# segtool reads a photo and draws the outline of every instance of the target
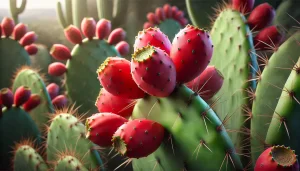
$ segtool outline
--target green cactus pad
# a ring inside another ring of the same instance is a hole
[[[55,115],[52,120],[51,124],[48,130],[47,143],[47,157],[48,161],[52,162],[57,161],[58,153],[67,152],[71,152],[77,155],[83,162],[85,167],[89,169],[95,169],[103,166],[103,164],[99,154],[97,150],[95,150],[95,146],[92,142],[85,138],[85,126],[76,117],[71,114],[62,112]]]
[[[157,27],[160,28],[161,31],[167,35],[170,41],[172,41],[177,33],[182,29],[182,26],[178,23],[179,22],[173,19],[167,19],[165,20],[158,25]]]
[[[251,128],[251,146],[253,158],[252,160],[256,161],[260,154],[264,149],[264,140],[265,140],[269,124],[270,123],[279,98],[282,92],[282,88],[283,88],[293,67],[300,56],[299,46],[300,36],[300,32],[297,32],[280,46],[277,51],[274,52],[264,69],[260,77],[255,94],[255,99],[253,103],[252,111]]]
[[[203,100],[195,93],[183,85],[176,88],[170,96],[165,98],[158,98],[149,96],[139,100],[136,105],[133,112],[133,118],[145,118],[156,121],[161,124],[171,133],[174,144],[174,148],[180,151],[182,155],[178,155],[184,159],[185,165],[185,169],[190,170],[226,170],[226,163],[222,165],[222,161],[231,158],[233,163],[233,165],[229,160],[227,166],[228,170],[238,169],[242,169],[242,165],[239,156],[235,153],[235,149],[222,123],[214,112],[207,103]],[[147,170],[153,170],[153,166]],[[178,170],[182,170],[184,168],[178,168]]]
[[[19,145],[15,151],[15,155],[13,161],[13,163],[14,171],[37,171],[48,171],[49,169],[47,165],[41,156],[32,146],[28,145]]]
[[[12,91],[15,92],[19,86],[26,86],[30,88],[32,94],[38,94],[41,98],[41,104],[37,107],[31,111],[29,112],[32,118],[40,129],[43,129],[48,120],[48,113],[52,113],[54,112],[54,108],[52,104],[51,100],[44,83],[42,75],[41,77],[38,72],[32,69],[27,67],[20,68],[15,77],[13,82]]]
[[[0,118],[0,140],[1,138],[0,145],[0,170],[7,170],[10,168],[10,164],[12,160],[13,156],[11,152],[13,151],[13,147],[15,142],[19,142],[24,139],[31,139],[35,140],[36,145],[40,146],[41,144],[41,135],[36,124],[34,122],[28,113],[23,110],[22,108],[12,107],[10,109],[4,108],[0,109],[3,113],[1,117]]]
[[[0,83],[0,90],[1,88],[10,87],[11,85],[11,79],[13,76],[16,69],[24,65],[29,65],[31,64],[29,56],[27,52],[19,43],[19,42],[10,38],[6,38],[2,37],[3,38],[0,38]]]
[[[227,128],[233,130],[233,131],[229,134],[238,152],[241,153],[244,149],[242,143],[245,136],[238,132],[245,126],[248,127],[247,123],[245,124],[246,117],[243,108],[249,105],[248,93],[245,90],[251,87],[254,91],[256,87],[256,81],[248,81],[249,79],[255,78],[258,66],[254,48],[252,35],[248,25],[245,24],[246,20],[244,16],[237,11],[227,8],[220,13],[213,26],[211,33],[212,40],[214,45],[214,53],[210,65],[214,65],[224,76],[224,82],[221,90],[216,95],[214,99],[221,97],[214,108],[216,112],[222,120],[227,116],[231,118],[226,122]],[[253,67],[249,67],[250,63]]]
[[[67,156],[60,157],[62,158],[58,160],[55,167],[54,171],[73,171],[77,170],[84,171],[88,171],[78,159],[72,156],[67,155]]]
[[[272,145],[283,145],[288,146],[293,149],[298,156],[300,153],[300,127],[299,123],[300,117],[299,112],[300,114],[300,70],[299,65],[300,67],[300,58],[299,58],[285,84],[274,113],[267,134],[266,139],[266,143]]]

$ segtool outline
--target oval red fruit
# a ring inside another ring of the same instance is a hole
[[[48,85],[47,88],[48,94],[49,94],[51,99],[54,99],[57,95],[58,97],[59,93],[60,89],[58,85],[54,83],[52,83]]]
[[[24,102],[23,109],[28,112],[32,110],[38,106],[41,102],[41,100],[40,96],[36,94],[32,94],[29,99],[25,104]]]
[[[251,29],[255,31],[260,30],[267,26],[269,26],[272,22],[275,16],[275,11],[273,7],[269,4],[268,3],[264,3],[259,5],[253,10],[248,18],[248,22],[247,22]]]
[[[55,63],[50,64],[48,68],[48,73],[53,76],[62,76],[67,70],[66,66],[62,63],[58,62],[53,62]]]
[[[111,46],[112,45],[119,43],[119,42],[124,40],[126,36],[126,32],[121,28],[116,28],[118,29],[114,29],[111,33],[108,38],[108,42]]]
[[[115,47],[116,49],[120,54],[122,56],[124,56],[128,54],[130,50],[130,48],[129,44],[125,41],[123,41],[119,42]]]
[[[60,44],[54,44],[50,50],[50,53],[54,59],[61,60],[67,60],[72,58],[71,53],[69,49],[69,48],[64,45]]]
[[[81,33],[79,29],[73,25],[68,26],[65,30],[64,28],[64,31],[65,35],[68,41],[74,44],[81,44],[82,42],[82,37]]]
[[[232,5],[233,9],[234,9],[243,13],[247,13],[251,11],[252,11],[252,8],[253,10],[255,0],[232,0]]]
[[[2,88],[0,91],[0,97],[2,104],[8,108],[10,108],[12,105],[14,100],[14,96],[12,92],[9,88]]]
[[[275,47],[278,47],[282,41],[284,37],[284,34],[275,26],[269,26],[260,31],[254,38],[254,42],[255,48],[256,49],[259,51],[265,50],[269,50]]]
[[[96,21],[92,18],[85,18],[82,20],[81,27],[82,32],[88,39],[92,40],[95,34],[96,30]]]
[[[108,20],[104,19],[100,19],[97,24],[96,27],[96,36],[99,37],[97,38],[101,40],[108,37],[111,31],[111,22]]]
[[[14,95],[14,103],[16,106],[17,107],[21,106],[22,105],[27,101],[28,101],[31,95],[31,91],[29,87],[24,86],[20,86],[22,87],[17,88]]]
[[[58,95],[60,96],[56,96],[52,101],[53,106],[56,108],[63,108],[67,106],[68,100],[66,96],[64,95]]]

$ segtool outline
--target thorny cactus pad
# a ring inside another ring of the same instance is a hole
[[[65,45],[54,45],[51,50],[51,55],[56,59],[68,61],[65,67],[63,63],[52,63],[49,67],[49,71],[54,75],[63,75],[65,72],[65,84],[66,92],[72,103],[76,103],[76,105],[81,106],[79,110],[82,113],[89,112],[89,114],[96,112],[97,110],[93,102],[85,99],[97,99],[97,93],[101,87],[97,79],[97,75],[95,72],[100,65],[109,56],[120,56],[120,50],[124,55],[124,48],[126,49],[129,45],[123,41],[126,35],[123,29],[117,28],[111,32],[111,22],[102,18],[97,24],[92,18],[84,18],[81,24],[81,29],[87,38],[83,40],[79,29],[72,25],[65,29],[65,34],[67,38],[71,43],[76,44],[71,53]],[[121,46],[121,49],[116,49],[114,45],[118,46],[119,42],[128,46]],[[81,93],[83,89],[85,93]],[[108,40],[104,40],[107,38],[108,36]]]
[[[1,89],[0,94],[0,140],[1,138],[0,145],[0,170],[6,170],[10,168],[10,162],[13,158],[11,151],[13,151],[13,147],[15,142],[19,142],[23,139],[34,139],[36,144],[40,146],[41,144],[41,135],[37,126],[32,119],[28,111],[36,107],[40,103],[32,103],[34,100],[28,96],[28,92],[25,92],[22,89],[26,87],[22,87],[18,89],[24,92],[17,91],[19,92],[14,95],[8,88]],[[17,103],[20,106],[16,106]],[[33,95],[30,93],[32,98]],[[18,100],[13,101],[17,98]]]
[[[188,22],[188,21],[184,16],[184,12],[180,10],[175,6],[171,6],[168,4],[166,4],[162,7],[156,8],[155,12],[151,12],[147,14],[147,16],[148,22],[144,23],[144,29],[146,29],[150,27],[156,27],[160,28],[160,30],[166,34],[170,40],[173,40],[176,33],[178,33]]]
[[[56,165],[54,169],[54,171],[75,171],[73,170],[80,171],[88,171],[88,169],[82,164],[80,160],[73,156],[67,155],[63,156],[62,155],[58,161],[56,161]]]
[[[170,146],[174,149],[179,150],[182,155],[175,154],[177,157],[181,155],[184,160],[178,160],[182,162],[176,164],[185,168],[176,168],[180,170],[184,169],[189,170],[226,170],[226,165],[229,170],[242,169],[242,165],[238,155],[235,153],[235,149],[224,127],[222,122],[206,102],[200,98],[197,94],[186,87],[182,85],[175,89],[173,93],[169,97],[163,98],[158,98],[153,96],[149,96],[139,100],[138,101],[134,109],[133,116],[134,119],[145,118],[158,122],[171,134],[169,137],[173,143],[161,144]],[[152,169],[157,163],[157,171],[160,168],[168,168],[168,165],[162,165],[170,162],[153,162],[153,156],[142,160],[153,164]],[[141,165],[139,159],[134,161],[135,165]],[[163,155],[154,152],[152,155],[159,157]],[[162,161],[167,159],[156,158],[156,161]],[[213,158],[214,162],[210,162]],[[229,164],[225,164],[227,160]]]
[[[33,32],[27,32],[27,26],[21,23],[15,26],[15,24],[13,20],[9,18],[4,17],[0,26],[0,78],[1,76],[0,83],[0,88],[9,87],[11,86],[11,79],[16,69],[24,65],[29,65],[31,64],[29,56],[29,53],[32,54],[36,53],[38,51],[31,51],[34,47],[33,43],[36,41],[37,37]]]

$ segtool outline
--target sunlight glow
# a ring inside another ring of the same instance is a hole
[[[56,7],[56,4],[57,0],[27,0],[26,10],[27,9],[52,9]],[[9,0],[0,0],[1,1],[0,5],[0,9],[9,9]],[[17,0],[18,4],[19,7],[20,5],[22,0]]]

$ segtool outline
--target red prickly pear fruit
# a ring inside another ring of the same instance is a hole
[[[173,6],[171,10],[172,10],[172,16],[173,18],[176,17],[178,11],[179,11],[177,7],[175,6]]]
[[[54,59],[61,60],[67,60],[72,58],[71,53],[68,47],[65,46],[60,44],[54,44],[51,49],[50,52],[50,53]]]
[[[187,83],[186,82],[186,86],[193,90],[195,92],[199,94],[204,100],[208,100],[212,98],[222,87],[224,79],[223,75],[222,74],[218,69],[213,66],[208,66],[200,75],[193,80]]]
[[[166,18],[165,14],[162,8],[160,7],[158,8],[156,8],[155,13],[157,17],[158,15],[158,17],[160,21],[164,21]]]
[[[95,104],[98,109],[99,112],[109,112],[114,113],[123,117],[126,118],[130,117],[132,115],[133,107],[134,109],[135,100],[131,99],[128,99],[117,96],[115,96],[110,93],[103,88],[100,91],[99,95]]]
[[[8,108],[11,108],[12,104],[13,106],[14,96],[12,92],[9,88],[4,88],[0,90],[0,97],[2,104]]]
[[[181,18],[177,21],[182,25],[180,26],[184,27],[188,24],[188,20],[185,18]]]
[[[274,146],[266,149],[259,157],[256,162],[255,166],[254,171],[299,171],[299,164],[294,150],[292,150],[288,147],[282,146]]]
[[[2,26],[2,31],[4,36],[6,37],[10,37],[12,35],[15,25],[14,19],[13,21],[11,18],[4,17],[1,24]]]
[[[131,62],[123,58],[117,57],[108,57],[101,65],[97,71],[98,75],[98,78],[102,86],[110,93],[116,96],[123,97],[121,98],[136,99],[142,98],[145,96],[145,92],[142,91],[134,81],[131,75],[130,63]]]
[[[139,32],[138,31],[138,35],[135,40],[134,47],[134,51],[135,51],[140,48],[144,47],[148,45],[154,46],[160,48],[160,49],[165,51],[168,54],[170,54],[171,47],[172,45],[170,41],[166,35],[158,28],[153,28],[151,27],[147,29]]]
[[[124,41],[119,42],[115,47],[116,49],[120,54],[122,56],[124,56],[128,54],[130,50],[130,47],[128,43]]]
[[[18,88],[17,89],[14,95],[14,103],[16,107],[18,107],[22,105],[27,101],[28,101],[31,95],[31,90],[30,88],[25,86],[22,86]]]
[[[111,22],[108,20],[104,19],[100,19],[97,24],[96,27],[96,36],[99,37],[97,38],[101,40],[108,37],[111,31]]]
[[[62,63],[58,62],[53,62],[55,63],[50,64],[48,68],[48,73],[53,76],[62,76],[67,70],[66,66]]]
[[[113,113],[109,113],[105,112],[107,113],[99,113],[95,114],[90,117],[88,117],[85,124],[86,128],[86,137],[94,143],[102,147],[107,147],[112,146],[112,139],[113,135],[121,125],[122,125],[129,120]]]
[[[38,51],[38,49],[36,45],[35,44],[31,44],[26,46],[25,45],[25,49],[29,55],[35,55]]]
[[[234,9],[241,12],[245,14],[245,13],[249,13],[253,9],[255,0],[232,0],[232,5],[233,9]]]
[[[208,32],[204,30],[198,28],[191,25],[188,25],[178,33],[173,40],[170,55],[175,65],[177,73],[177,83],[186,83],[192,80],[198,76],[207,67],[210,62],[213,52],[213,46]]]
[[[126,36],[126,32],[121,28],[116,28],[118,29],[114,29],[111,33],[108,38],[108,42],[110,45],[114,45],[123,40],[124,40]]]
[[[28,101],[23,104],[23,109],[28,112],[35,108],[41,103],[41,99],[39,95],[35,94],[32,94],[29,99]]]
[[[79,29],[73,25],[71,25],[67,27],[64,31],[65,35],[69,42],[70,42],[74,44],[81,44],[82,42],[82,37],[81,33]]]
[[[180,20],[182,18],[184,18],[184,13],[181,11],[177,11],[176,15],[172,16],[175,18],[173,19]]]
[[[68,102],[68,100],[65,95],[58,95],[60,96],[56,96],[52,101],[53,106],[57,108],[62,108],[66,106]]]
[[[2,37],[2,25],[0,23],[0,37]],[[0,111],[1,113],[1,109]]]
[[[275,16],[275,11],[273,7],[269,4],[268,3],[265,3],[258,5],[251,13],[249,17],[247,22],[251,29],[255,31],[263,29],[265,27],[269,26],[272,22]]]
[[[37,36],[32,30],[31,32],[27,32],[20,40],[19,43],[24,47],[33,43],[37,40]]]
[[[16,25],[13,32],[13,38],[17,41],[19,40],[27,33],[28,29],[26,25],[22,23],[20,23]]]
[[[95,35],[96,29],[96,21],[92,18],[84,18],[82,21],[81,25],[81,29],[85,37],[86,36],[88,39],[92,40]]]
[[[58,85],[54,83],[49,84],[46,88],[47,90],[47,91],[50,96],[51,100],[58,96],[59,94],[60,89]]]
[[[132,78],[141,89],[148,94],[159,97],[167,97],[172,93],[175,88],[176,84],[176,70],[174,64],[169,56],[162,50],[156,47],[152,46],[147,46],[137,50],[134,54],[131,61],[131,68]]]
[[[153,24],[149,22],[145,22],[143,26],[143,29],[147,29],[151,27],[155,27],[154,26]]]
[[[269,26],[260,31],[254,38],[254,44],[256,49],[259,50],[270,50],[274,45],[275,47],[279,46],[282,41],[283,41],[284,35],[276,26]]]
[[[172,16],[172,9],[170,5],[169,4],[165,4],[163,7],[164,12],[166,16],[166,18],[171,18]]]
[[[135,119],[128,122],[119,127],[113,136],[112,143],[113,141],[113,146],[117,151],[123,155],[125,155],[130,158],[138,158],[145,157],[156,151],[161,144],[163,140],[164,136],[164,127],[158,123],[154,121],[145,119]]]
[[[153,24],[159,24],[159,20],[158,16],[151,12],[147,14],[147,18],[150,23]]]

